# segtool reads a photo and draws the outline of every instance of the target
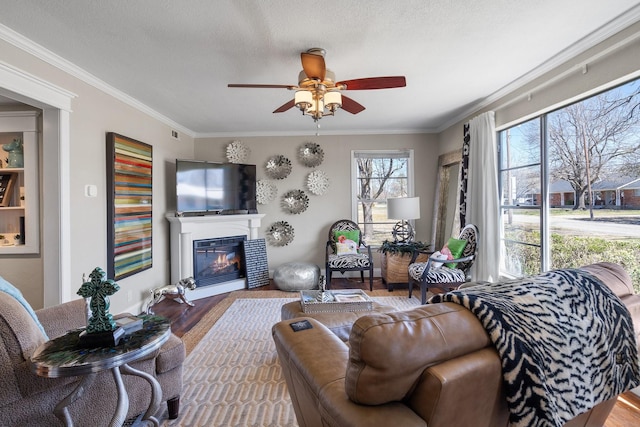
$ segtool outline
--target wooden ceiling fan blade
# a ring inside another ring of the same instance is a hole
[[[357,114],[365,110],[365,107],[360,104],[352,99],[344,95],[342,95],[342,104],[341,108],[346,111],[353,114]]]
[[[405,87],[406,85],[406,80],[404,76],[390,76],[386,77],[381,77],[363,78],[343,81],[336,83],[336,86],[344,85],[346,90],[364,90],[383,89]]]
[[[294,107],[295,105],[295,101],[296,100],[292,99],[275,110],[274,109],[273,113],[279,113],[284,112]]]
[[[326,73],[326,67],[324,57],[319,55],[305,52],[301,53],[301,59],[303,70],[307,77],[313,79],[318,79],[322,81],[325,79]]]
[[[292,88],[295,86],[287,85],[282,85],[262,84],[228,84],[228,87],[233,88],[282,88],[289,89],[287,88]]]

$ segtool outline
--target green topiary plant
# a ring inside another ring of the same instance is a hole
[[[431,245],[429,244],[418,241],[408,242],[410,243],[405,242],[401,243],[385,240],[378,249],[378,252],[385,254],[411,254],[414,250],[427,251],[432,250]]]

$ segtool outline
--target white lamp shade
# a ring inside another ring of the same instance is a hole
[[[324,96],[324,101],[325,105],[329,108],[333,105],[337,106],[335,107],[340,107],[342,104],[341,93],[337,92],[327,92]]]
[[[408,220],[420,218],[420,201],[419,197],[405,197],[403,198],[391,198],[387,199],[387,216],[389,219]]]
[[[313,98],[311,92],[303,90],[300,90],[295,93],[294,100],[295,104],[298,108],[302,108],[300,104],[307,104],[303,106],[306,107],[309,105],[313,104]]]
[[[324,110],[324,105],[323,101],[321,99],[317,100],[313,100],[310,106],[306,111],[312,114],[316,112],[316,111],[321,112]]]

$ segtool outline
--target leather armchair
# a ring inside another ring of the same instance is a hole
[[[458,304],[441,303],[422,306],[411,310],[367,315],[355,320],[348,343],[344,343],[316,319],[308,318],[312,328],[295,333],[289,325],[301,318],[278,322],[273,328],[273,337],[299,425],[303,427],[328,426],[364,426],[493,427],[508,427],[508,410],[502,384],[501,361],[482,325],[472,313]],[[631,291],[631,279],[621,267],[614,264],[602,263],[583,268],[604,281],[630,308],[637,334],[640,326],[640,297]],[[602,426],[615,403],[614,398],[597,405],[566,423],[564,427],[587,427]]]
[[[81,377],[55,378],[41,378],[31,371],[30,357],[39,345],[46,341],[35,320],[17,300],[5,292],[0,292],[0,334],[2,341],[0,348],[0,419],[3,426],[49,426],[60,425],[60,421],[53,414],[54,407],[66,396],[70,394],[80,382]],[[181,339],[172,334],[168,341],[157,351],[130,365],[131,367],[154,375],[160,384],[163,394],[162,400],[167,402],[170,417],[174,418],[178,416],[180,394],[182,387],[182,366],[185,356],[185,348]],[[81,397],[69,407],[71,417],[78,426],[107,426],[114,413],[117,399],[116,387],[110,371],[104,371],[97,374],[94,380],[84,391]],[[85,315],[86,311],[84,300],[76,300],[35,312],[50,339],[86,325]],[[148,383],[141,378],[124,375],[123,380],[129,396],[129,407],[127,418],[143,413],[149,405],[151,393]]]

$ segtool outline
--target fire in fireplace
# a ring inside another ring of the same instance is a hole
[[[214,285],[220,283],[245,277],[245,272],[243,248],[243,243],[246,239],[246,236],[233,236],[231,237],[217,238],[197,240],[193,241],[193,249],[194,277],[197,287]]]

